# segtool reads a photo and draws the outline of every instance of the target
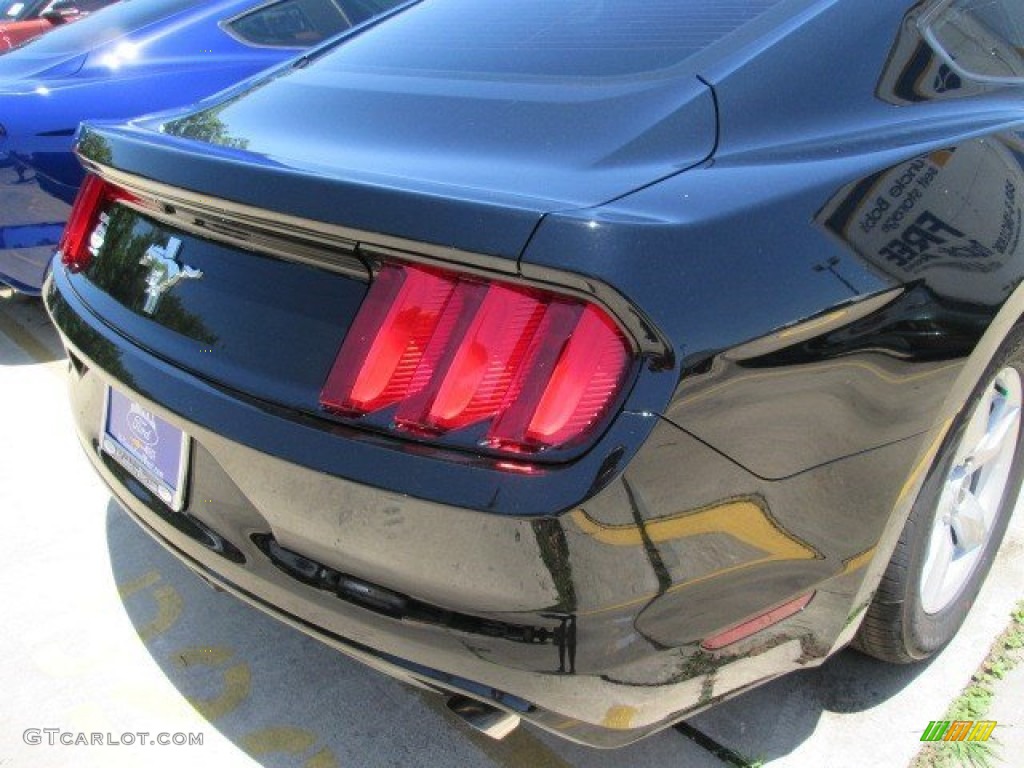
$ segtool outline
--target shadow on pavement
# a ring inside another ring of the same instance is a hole
[[[64,358],[58,335],[50,323],[40,299],[16,293],[5,287],[0,287],[0,343],[0,356],[0,366],[31,365],[50,363]]]
[[[930,666],[933,660],[911,665],[894,665],[881,662],[849,648],[830,658],[822,666],[781,677],[686,721],[725,746],[750,758],[767,762],[790,754],[813,734],[824,712],[852,714],[870,710],[905,689]]]
[[[266,766],[306,766],[322,768],[339,765],[438,765],[456,763],[469,766],[488,764],[454,727],[448,727],[403,686],[366,668],[297,631],[279,623],[229,595],[215,592],[152,540],[111,500],[107,510],[107,535],[113,576],[120,590],[125,612],[163,674],[200,715],[238,747]]]
[[[265,766],[303,766],[317,768],[346,765],[371,766],[429,766],[553,768],[686,765],[690,768],[720,768],[721,763],[671,729],[620,751],[598,752],[559,740],[525,725],[500,742],[481,736],[445,713],[443,697],[411,688],[374,671],[230,596],[215,592],[155,542],[111,498],[106,511],[106,532],[111,568],[127,616],[162,674],[207,722],[240,749]]]
[[[226,594],[216,593],[145,534],[112,499],[107,508],[106,530],[112,571],[128,618],[166,678],[203,717],[234,744],[267,766],[400,765],[521,766],[532,768],[566,768],[571,765],[714,766],[726,765],[673,729],[667,730],[626,749],[608,752],[583,749],[525,727],[503,742],[493,742],[468,729],[445,714],[441,697],[417,691],[377,673]],[[853,651],[844,651],[818,668],[782,677],[688,720],[688,724],[747,759],[767,761],[788,755],[812,735],[823,712],[854,713],[872,708],[909,685],[928,665],[896,666],[883,664]]]

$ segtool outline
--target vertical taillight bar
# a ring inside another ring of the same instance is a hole
[[[581,443],[596,436],[620,395],[633,362],[632,349],[616,323],[597,305],[557,293],[448,270],[396,262],[382,265],[344,341],[320,396],[322,407],[355,420],[371,414],[384,414],[387,428],[425,438],[447,434],[457,444],[462,430],[473,434],[471,447],[501,454],[534,454]]]
[[[85,269],[91,262],[96,248],[91,246],[90,240],[100,222],[100,218],[106,208],[113,202],[135,200],[134,195],[116,186],[110,184],[94,174],[87,174],[76,196],[69,219],[62,234],[58,250],[62,264],[71,271],[76,272]]]

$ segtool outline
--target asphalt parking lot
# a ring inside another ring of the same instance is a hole
[[[525,725],[501,743],[479,736],[446,714],[441,698],[423,695],[367,669],[228,596],[214,592],[159,547],[120,511],[87,463],[72,432],[63,379],[66,362],[40,303],[0,290],[0,513],[6,525],[0,542],[4,616],[0,634],[0,766],[176,765],[353,766],[652,766],[729,766],[750,762],[776,766],[907,766],[919,749],[922,729],[941,715],[978,666],[1024,589],[1024,515],[1019,508],[993,573],[966,626],[951,646],[928,665],[889,667],[847,650],[819,668],[773,682],[632,747],[604,753],[573,745]],[[61,744],[61,734],[100,733],[121,744]],[[164,734],[201,735],[202,745],[151,745]],[[1024,734],[1024,715],[1015,722],[1000,721],[1000,728]]]

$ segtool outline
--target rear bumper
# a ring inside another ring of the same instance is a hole
[[[290,416],[210,385],[165,363],[122,339],[81,304],[62,269],[57,269],[46,289],[47,306],[69,350],[72,409],[84,450],[120,502],[151,534],[194,569],[254,605],[382,671],[417,684],[483,699],[569,738],[598,746],[622,746],[745,688],[797,668],[818,663],[849,639],[871,587],[868,573],[890,520],[913,446],[898,443],[782,482],[760,481],[664,420],[655,419],[648,438],[625,472],[564,514],[532,517],[495,514],[425,500],[326,473],[249,446],[275,436],[294,437]],[[97,449],[104,398],[108,385],[122,388],[193,438],[185,513],[173,513]],[[801,613],[718,651],[704,650],[700,641],[809,591],[815,596]],[[242,420],[252,439],[225,436],[216,419]],[[870,498],[842,499],[844,488],[870,488]],[[439,461],[411,452],[403,459],[412,465]],[[350,437],[331,433],[339,445]]]

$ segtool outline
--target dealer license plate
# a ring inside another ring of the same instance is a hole
[[[123,467],[144,486],[175,512],[183,508],[185,478],[188,460],[189,438],[185,433],[116,389],[109,388],[101,433],[101,449]]]

